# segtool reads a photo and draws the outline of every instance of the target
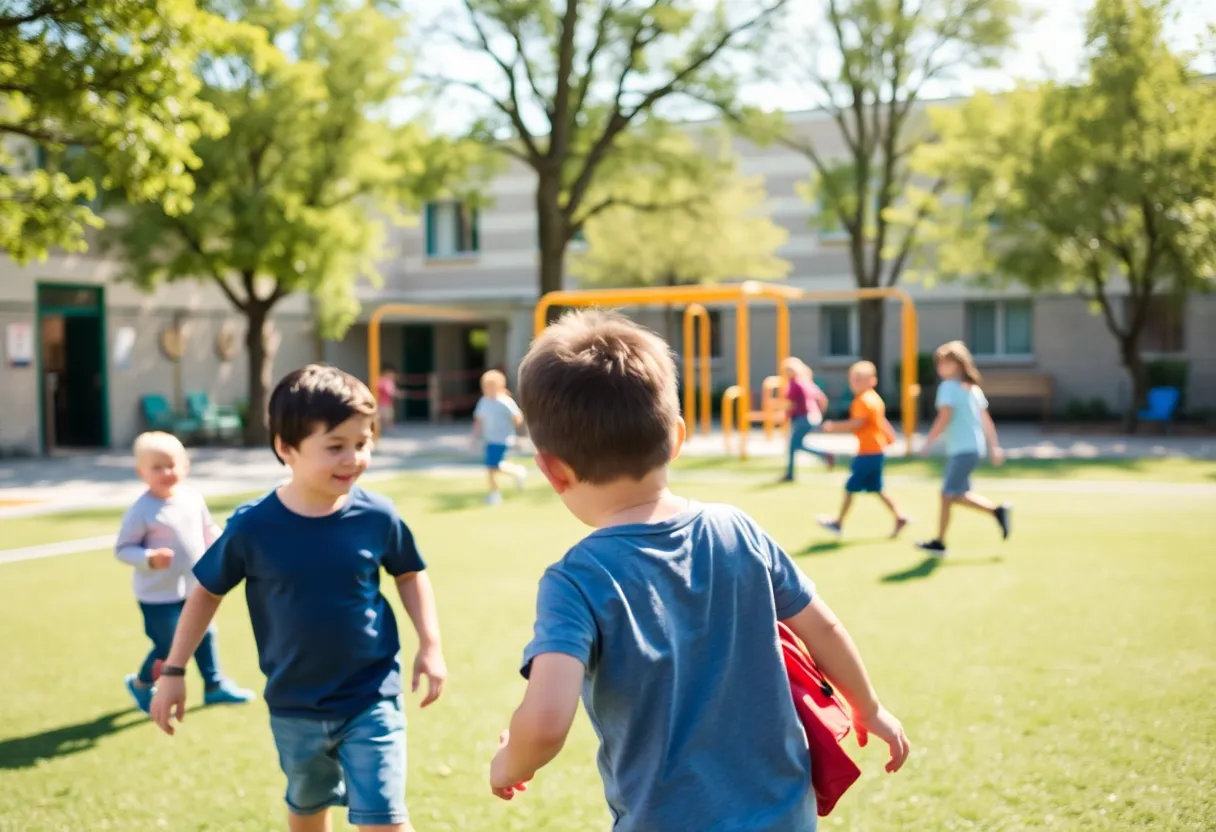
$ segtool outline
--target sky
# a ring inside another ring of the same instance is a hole
[[[1018,80],[1074,77],[1084,44],[1084,17],[1091,0],[1024,0],[1024,5],[1034,18],[1020,27],[1015,47],[1000,69],[973,73],[966,79],[949,86],[941,85],[924,90],[926,98],[936,98],[983,89],[1006,89]],[[1174,0],[1176,18],[1167,33],[1176,48],[1194,49],[1199,34],[1216,24],[1216,0]],[[477,65],[459,47],[441,44],[437,38],[426,37],[422,42],[421,72],[429,66],[442,66],[445,76],[451,66],[460,66],[463,80],[495,84],[500,76],[499,69]],[[782,83],[751,84],[742,92],[746,101],[766,109],[803,110],[816,105],[805,84],[789,81]],[[467,127],[474,113],[483,106],[485,99],[472,91],[446,92],[438,107],[430,108],[428,118],[437,130],[458,133]],[[463,20],[463,3],[459,0],[428,0],[426,17],[415,20],[415,31],[422,31],[437,18]],[[820,3],[795,0],[793,31],[808,29],[821,18]],[[1209,72],[1216,71],[1210,61],[1200,68]],[[689,117],[706,115],[693,109],[688,112]],[[700,0],[711,7],[713,0]]]

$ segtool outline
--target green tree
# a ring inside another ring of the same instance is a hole
[[[735,101],[736,84],[729,70],[733,61],[758,50],[789,0],[721,0],[708,9],[692,0],[463,0],[467,29],[443,33],[468,53],[469,75],[451,71],[432,79],[444,90],[456,86],[474,90],[488,105],[476,132],[499,150],[527,164],[537,175],[536,205],[540,251],[539,292],[561,289],[567,245],[593,215],[621,201],[595,202],[595,183],[635,133],[631,153],[646,154],[644,139],[665,134],[661,108],[681,96]],[[483,63],[492,78],[476,72]]]
[[[929,268],[941,277],[1020,283],[1035,291],[1076,292],[1092,303],[1115,339],[1133,391],[1126,418],[1131,427],[1148,384],[1140,344],[1152,305],[1212,282],[1216,271],[1216,88],[1188,67],[1187,56],[1172,52],[1161,31],[1168,5],[1150,0],[1097,0],[1089,16],[1084,79],[1075,85],[1046,84],[999,97],[980,96],[957,109],[941,109],[932,115],[941,143],[922,148],[915,161],[917,170],[955,182],[954,199],[942,199],[926,238],[937,253]]]
[[[267,348],[269,315],[280,299],[297,292],[308,292],[316,302],[322,333],[335,337],[345,331],[359,310],[354,286],[362,277],[378,282],[376,264],[381,255],[385,221],[403,222],[407,211],[469,171],[481,153],[477,146],[429,137],[417,123],[394,123],[385,114],[386,105],[399,96],[410,72],[399,54],[405,23],[403,17],[370,6],[279,0],[251,0],[232,4],[231,12],[262,29],[285,50],[256,48],[204,61],[202,98],[227,115],[231,127],[224,137],[199,140],[194,148],[203,163],[195,175],[196,193],[192,210],[174,215],[153,204],[132,205],[129,218],[114,230],[113,241],[127,257],[129,277],[148,290],[160,282],[189,279],[213,282],[247,320],[246,344],[249,372],[247,442],[254,444],[266,441],[265,415],[272,357]]]
[[[88,205],[100,188],[120,190],[132,201],[155,200],[172,214],[189,209],[193,182],[189,171],[200,163],[191,146],[199,137],[220,135],[225,121],[211,104],[198,98],[200,83],[192,68],[201,52],[250,33],[202,11],[190,0],[14,0],[0,4],[0,249],[19,262],[46,258],[49,249],[84,250],[86,229],[102,225]],[[96,164],[84,170],[67,164],[64,155],[68,149],[84,148]]]
[[[762,176],[740,177],[733,157],[712,158],[716,164],[692,177],[658,177],[645,170],[613,182],[609,191],[629,194],[637,203],[616,204],[588,220],[584,228],[586,251],[570,256],[569,270],[583,285],[601,287],[668,286],[720,282],[734,278],[781,279],[790,274],[790,264],[775,253],[788,240],[788,232],[761,212],[768,197]],[[685,152],[706,158],[687,137],[679,136]],[[669,341],[674,338],[674,325],[669,315],[667,325]],[[658,205],[667,206],[656,210],[636,206]]]
[[[1009,47],[1020,4],[1015,0],[826,0],[823,24],[796,45],[788,75],[802,82],[833,121],[836,135],[819,139],[793,126],[769,125],[766,134],[806,157],[812,165],[812,177],[800,193],[820,210],[814,225],[844,231],[853,275],[858,288],[892,287],[900,280],[932,200],[922,199],[896,204],[910,184],[909,154],[932,137],[921,111],[923,91],[955,82],[975,70],[996,65]],[[878,299],[858,304],[861,355],[881,367],[885,305]],[[891,221],[895,211],[902,216],[898,225]]]

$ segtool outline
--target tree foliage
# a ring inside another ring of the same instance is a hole
[[[45,258],[49,249],[83,250],[85,229],[102,225],[87,203],[102,189],[121,190],[130,201],[158,200],[170,214],[189,210],[193,181],[189,171],[200,163],[191,146],[202,136],[215,137],[224,131],[224,116],[199,96],[200,82],[193,69],[200,53],[252,34],[198,8],[193,0],[17,0],[0,4],[0,249],[19,262]],[[96,167],[74,170],[63,157],[69,148],[85,148]]]
[[[628,193],[640,203],[669,206],[659,210],[650,210],[628,203],[612,206],[585,223],[586,252],[571,256],[570,270],[583,284],[604,287],[669,285],[718,282],[731,279],[779,279],[787,276],[791,265],[775,253],[788,239],[788,233],[761,212],[767,197],[763,177],[740,177],[732,157],[722,158],[708,176],[663,178],[645,174],[613,181],[612,187]],[[687,152],[705,158],[686,137],[682,137]]]
[[[1216,273],[1216,87],[1188,68],[1187,56],[1172,52],[1161,31],[1168,7],[1153,0],[1097,0],[1089,18],[1084,81],[1075,85],[1045,84],[998,97],[979,96],[960,108],[935,111],[933,118],[942,142],[921,148],[915,163],[919,171],[951,180],[953,193],[940,200],[925,240],[935,248],[930,273],[944,277],[1020,283],[1035,291],[1077,292],[1092,302],[1119,344],[1120,358],[1132,381],[1131,419],[1147,385],[1140,343],[1155,298],[1211,284]]]
[[[1020,13],[1018,0],[824,0],[824,18],[815,31],[798,37],[791,50],[791,77],[799,78],[833,122],[835,135],[816,137],[792,124],[770,123],[757,134],[762,138],[774,138],[809,159],[813,175],[800,193],[820,209],[813,225],[842,230],[846,236],[853,276],[860,289],[896,285],[916,244],[919,227],[931,202],[924,200],[896,203],[908,191],[911,180],[909,155],[931,138],[921,107],[926,90],[957,82],[975,70],[997,65],[1012,40],[1014,22]],[[868,301],[860,305],[861,353],[882,366],[883,302]],[[892,212],[901,214],[901,223],[892,224]]]
[[[249,413],[263,415],[272,357],[266,348],[268,314],[282,298],[301,291],[316,299],[323,335],[339,336],[360,309],[354,289],[361,278],[376,282],[386,222],[404,222],[408,211],[470,171],[481,155],[475,145],[432,138],[418,123],[396,123],[385,116],[386,105],[400,95],[411,69],[399,54],[405,23],[403,16],[360,4],[252,0],[232,3],[228,10],[263,30],[277,49],[254,43],[233,54],[210,56],[203,64],[203,100],[228,115],[230,129],[223,137],[202,139],[193,146],[203,165],[195,174],[196,192],[191,210],[175,214],[153,204],[136,205],[112,237],[129,262],[129,276],[145,289],[164,281],[196,279],[214,283],[248,320],[247,346],[250,364]],[[266,425],[258,418],[250,418],[247,439],[262,442]]]
[[[536,203],[539,231],[541,293],[561,289],[566,245],[590,218],[620,201],[596,202],[594,186],[619,156],[651,155],[652,165],[665,159],[653,142],[667,132],[662,106],[683,96],[733,101],[737,89],[731,62],[746,54],[755,55],[789,0],[721,0],[710,6],[690,0],[463,0],[465,25],[441,33],[462,48],[469,59],[463,66],[432,77],[444,91],[458,86],[474,91],[486,105],[475,132],[492,145],[528,165],[537,175]]]

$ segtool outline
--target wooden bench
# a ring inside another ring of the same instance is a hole
[[[980,386],[988,399],[1040,399],[1043,407],[1043,420],[1047,422],[1051,410],[1053,387],[1053,381],[1049,374],[1024,371],[994,371],[982,373],[983,382]]]

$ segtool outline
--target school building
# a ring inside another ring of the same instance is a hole
[[[125,447],[143,427],[142,398],[155,394],[182,407],[186,393],[202,392],[217,404],[232,405],[244,400],[247,375],[243,322],[216,287],[203,282],[181,281],[146,295],[119,279],[121,264],[102,257],[95,246],[88,255],[58,255],[23,267],[0,257],[0,392],[0,455],[37,454],[76,448]],[[368,316],[379,303],[414,303],[455,308],[470,313],[467,322],[388,319],[383,326],[382,359],[404,373],[408,399],[397,411],[402,420],[459,418],[471,409],[478,374],[488,366],[515,369],[531,338],[538,277],[533,177],[529,170],[514,162],[491,184],[489,206],[477,212],[451,201],[428,206],[416,227],[391,229],[381,288],[361,285],[362,317],[340,342],[321,342],[314,333],[308,300],[297,296],[281,302],[273,318],[274,376],[316,359],[368,376]],[[1095,400],[1117,413],[1131,396],[1114,339],[1082,298],[985,290],[961,284],[939,284],[930,289],[905,283],[918,304],[920,351],[930,352],[943,341],[961,337],[972,346],[982,370],[1015,395],[1000,405],[1011,414],[1092,410]],[[737,139],[742,174],[765,176],[770,217],[790,231],[781,253],[793,266],[788,283],[811,291],[853,288],[844,234],[811,223],[818,209],[798,196],[795,185],[811,176],[808,160],[782,147],[759,148]],[[1188,409],[1216,409],[1216,296],[1195,295],[1181,306],[1164,301],[1154,307],[1144,340],[1147,356],[1186,362]],[[843,388],[843,370],[858,355],[858,312],[852,304],[805,303],[792,307],[792,351],[810,364],[831,393]],[[752,312],[752,387],[776,369],[773,312],[758,303]],[[717,391],[734,382],[733,310],[713,309],[712,363]],[[839,134],[825,113],[792,114],[795,128],[815,137],[828,156]],[[890,386],[899,357],[899,304],[887,307],[883,383]],[[670,324],[662,307],[634,313],[664,334]]]

